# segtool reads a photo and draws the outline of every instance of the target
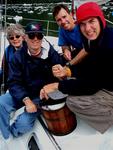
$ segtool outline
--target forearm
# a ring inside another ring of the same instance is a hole
[[[84,59],[87,57],[88,54],[89,53],[84,50],[86,49],[82,49],[70,62],[71,65],[75,65],[79,63]]]
[[[71,50],[70,46],[62,46],[62,50],[64,54],[66,50],[67,52],[67,50],[70,51]]]

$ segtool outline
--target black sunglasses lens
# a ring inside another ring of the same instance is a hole
[[[20,35],[19,35],[14,36],[18,39],[19,37],[20,39]]]
[[[35,39],[33,38],[37,37],[37,39],[42,40],[43,36],[43,34],[41,33],[28,33],[29,40],[30,39]]]
[[[43,39],[43,34],[42,33],[38,33],[37,36],[38,39],[41,40]]]
[[[10,40],[14,40],[14,37],[9,37]]]
[[[13,36],[9,37],[10,40],[14,40],[15,37],[16,39],[20,38],[20,35],[15,35],[17,36]]]
[[[35,38],[35,34],[33,33],[28,33],[29,40],[30,39],[34,39]]]

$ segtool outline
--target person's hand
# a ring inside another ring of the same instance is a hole
[[[70,50],[66,49],[65,48],[63,55],[66,60],[70,61],[72,58],[71,59],[71,54]]]
[[[52,84],[48,84],[43,87],[40,92],[40,99],[46,99],[46,101],[49,97],[48,98],[48,93],[52,92],[58,89],[58,83],[50,83]]]
[[[43,100],[48,100],[49,99],[48,95],[44,89],[43,87],[40,91],[40,99]]]
[[[25,99],[24,105],[25,103],[25,108],[28,113],[32,113],[37,112],[37,106],[31,101],[33,100],[28,99],[26,101]]]
[[[52,68],[53,75],[58,78],[60,79],[65,77],[66,76],[66,72],[65,67],[62,67],[59,63],[58,65],[54,65]]]

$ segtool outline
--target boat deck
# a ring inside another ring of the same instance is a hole
[[[41,124],[38,119],[37,119],[34,127],[32,131],[18,138],[13,138],[7,146],[8,148],[7,150],[15,150],[15,145],[17,150],[38,150],[35,146],[35,149],[32,146],[31,149],[29,148],[28,147],[31,137],[35,137],[34,138],[40,150],[113,150],[113,127],[110,128],[103,134],[100,133],[86,123],[78,117],[77,118],[77,127],[69,134],[61,136],[56,136],[52,134],[53,138],[51,138],[51,135],[46,131],[45,130]],[[15,118],[18,113],[17,111],[15,116]],[[53,141],[55,140],[55,142]],[[5,150],[7,149],[3,149]],[[21,110],[22,112],[22,109]],[[14,118],[13,119],[14,121]],[[53,139],[54,137],[54,140]]]

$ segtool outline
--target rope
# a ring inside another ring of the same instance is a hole
[[[62,150],[60,146],[58,144],[53,136],[48,130],[44,122],[41,117],[38,117],[39,120],[41,124],[47,135],[53,144],[56,150]]]

